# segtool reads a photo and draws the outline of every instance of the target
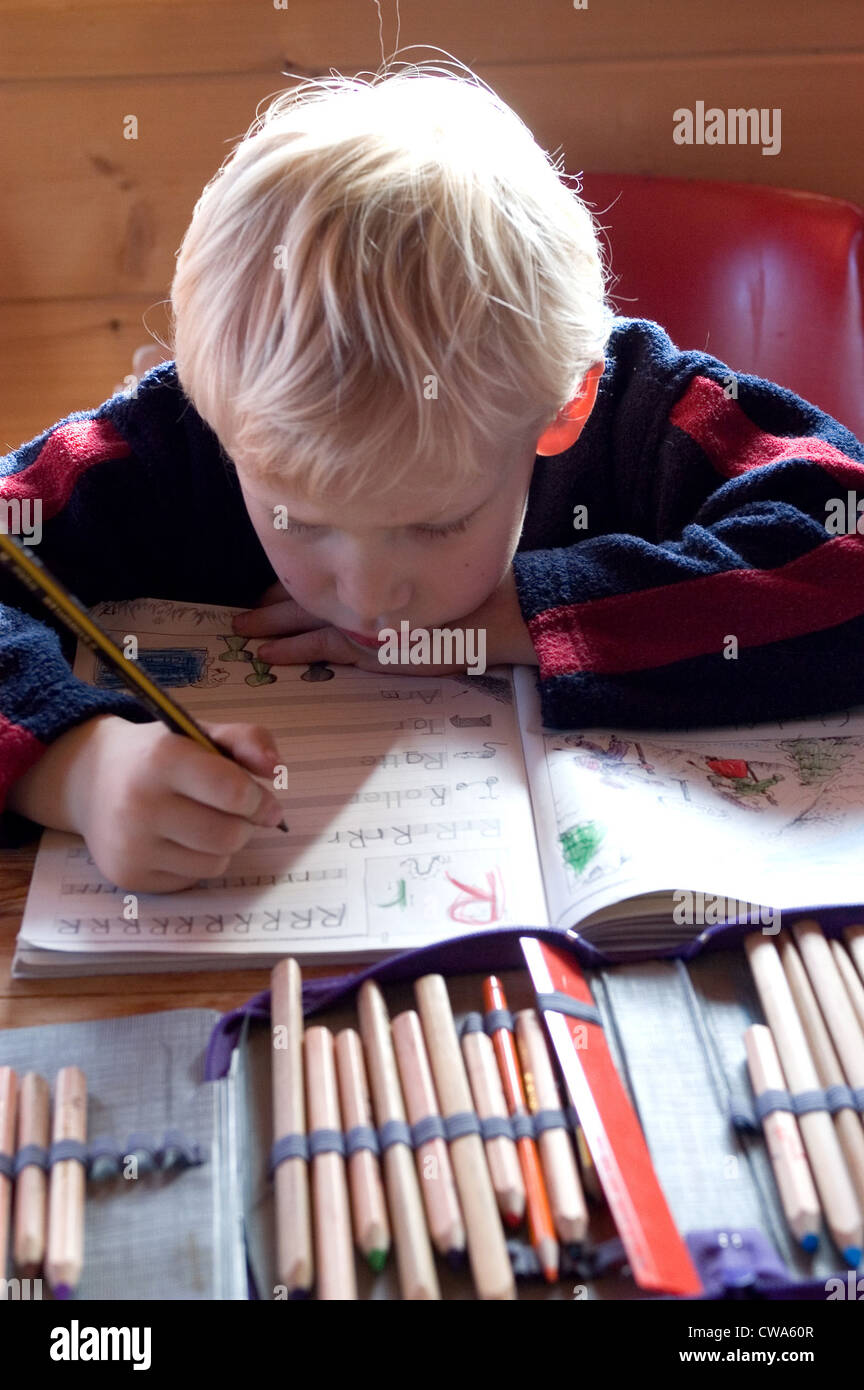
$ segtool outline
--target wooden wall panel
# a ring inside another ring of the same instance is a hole
[[[396,0],[381,0],[382,34],[373,0],[249,0],[0,0],[0,185],[3,191],[0,252],[0,448],[30,436],[73,408],[98,404],[128,370],[132,350],[147,338],[140,313],[164,330],[157,306],[168,292],[177,248],[200,190],[253,120],[257,105],[290,84],[284,73],[373,70],[397,45]],[[864,204],[864,169],[859,150],[864,100],[864,6],[860,0],[724,0],[590,0],[583,11],[565,0],[399,0],[404,58],[432,57],[431,43],[469,64],[519,112],[547,148],[561,152],[570,171],[600,169],[746,181],[809,189]],[[700,101],[720,107],[782,108],[782,150],[775,158],[749,146],[675,145],[672,112]],[[123,116],[138,116],[139,140],[122,139]]]

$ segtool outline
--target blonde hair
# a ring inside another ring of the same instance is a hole
[[[307,82],[275,98],[203,190],[182,243],[171,290],[176,367],[182,388],[235,462],[306,497],[351,497],[370,486],[380,491],[409,481],[466,483],[478,478],[477,442],[535,438],[577,390],[589,366],[602,357],[614,315],[605,302],[605,271],[591,215],[517,116],[480,80],[424,64],[363,79],[337,76]]]

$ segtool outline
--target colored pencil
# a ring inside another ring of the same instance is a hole
[[[864,1030],[864,983],[859,975],[849,954],[840,941],[832,938],[829,944],[835,963],[842,979],[860,1027]]]
[[[555,1226],[560,1241],[566,1245],[582,1243],[587,1233],[588,1213],[569,1128],[549,1128],[539,1135],[538,1146]],[[545,1033],[536,1010],[526,1009],[517,1012],[514,1018],[517,1044],[529,1108],[532,1114],[561,1109],[561,1100],[548,1052]]]
[[[48,1181],[46,1172],[37,1164],[27,1164],[16,1178],[13,1247],[15,1269],[23,1277],[34,1277],[41,1269],[45,1255],[47,1222],[47,1195]],[[50,1087],[44,1077],[29,1071],[22,1079],[19,1096],[17,1150],[31,1144],[47,1149],[50,1136]]]
[[[383,1269],[390,1247],[390,1230],[378,1155],[367,1148],[359,1148],[349,1157],[347,1162],[356,1244],[375,1272]],[[354,1029],[345,1028],[335,1036],[336,1065],[343,1122],[346,1133],[358,1128],[373,1128],[373,1119],[365,1063],[360,1036]]]
[[[845,929],[843,935],[850,954],[854,962],[860,979],[864,982],[864,925],[855,925]]]
[[[276,965],[271,974],[271,1046],[274,1141],[290,1134],[305,1136],[306,1126],[302,1047],[303,1034],[302,985],[299,964],[292,958],[285,958]],[[292,1298],[310,1291],[314,1277],[308,1165],[303,1157],[286,1158],[276,1168],[273,1175],[276,1223],[276,1280]]]
[[[516,1141],[526,1192],[526,1208],[531,1242],[547,1282],[552,1283],[558,1278],[559,1249],[552,1215],[536,1142],[527,1134]],[[503,1026],[494,1030],[491,1036],[510,1118],[527,1115],[528,1111],[519,1062],[513,1035],[508,1027]],[[487,1012],[497,1010],[509,1012],[506,996],[500,980],[493,975],[483,981],[484,1006]]]
[[[383,1158],[384,1176],[392,1224],[402,1298],[408,1300],[439,1300],[441,1295],[410,1143],[399,1140],[386,1146]],[[374,982],[368,980],[361,986],[358,996],[360,1031],[366,1055],[375,1117],[379,1131],[387,1124],[407,1125],[386,1004],[379,988]]]
[[[763,1131],[781,1202],[789,1227],[805,1251],[812,1252],[818,1247],[818,1233],[821,1222],[821,1210],[795,1116],[789,1112],[773,1111],[762,1119]],[[759,1097],[769,1090],[786,1090],[786,1083],[770,1030],[764,1025],[753,1025],[745,1031],[744,1037],[749,1071],[754,1094]]]
[[[776,937],[775,941],[818,1076],[820,1085],[824,1088],[846,1084],[846,1079],[803,961],[789,933],[784,930]],[[849,1105],[835,1112],[833,1118],[839,1141],[858,1195],[859,1203],[864,1203],[864,1132],[858,1112]]]
[[[478,1013],[468,1017],[481,1026],[462,1033],[462,1050],[476,1111],[481,1120],[492,1118],[508,1118],[507,1106],[497,1067],[493,1044],[482,1029],[482,1016]],[[515,1143],[509,1136],[503,1135],[484,1140],[487,1160],[497,1202],[503,1218],[508,1225],[519,1226],[524,1215],[526,1200],[525,1189]]]
[[[318,1299],[324,1301],[357,1299],[357,1288],[352,1239],[351,1215],[344,1155],[337,1151],[312,1153],[311,1160],[316,1263],[316,1287]],[[304,1050],[309,1137],[324,1131],[341,1134],[342,1124],[338,1095],[332,1032],[327,1027],[315,1026],[307,1029],[304,1036]]]
[[[86,1173],[84,1164],[75,1159],[64,1159],[55,1163],[50,1171],[49,1188],[47,1248],[45,1263],[45,1274],[55,1298],[68,1298],[77,1287],[83,1270]],[[55,1082],[52,1143],[70,1140],[85,1143],[87,1138],[87,1083],[83,1072],[76,1066],[66,1066],[59,1071]]]
[[[771,939],[754,931],[745,937],[745,948],[764,1014],[773,1036],[790,1092],[794,1094],[819,1089],[819,1079],[783,968],[779,954]],[[799,1128],[832,1238],[851,1266],[860,1264],[863,1237],[861,1212],[830,1114],[825,1110],[799,1115]]]
[[[469,1260],[476,1291],[481,1299],[515,1299],[515,1282],[480,1134],[468,1133],[450,1141],[451,1157],[465,1223]],[[435,974],[416,979],[414,988],[441,1110],[445,1119],[472,1111],[471,1093],[460,1050],[446,984],[442,976]]]
[[[10,1066],[0,1066],[0,1152],[11,1161],[14,1154],[18,1088],[17,1073]],[[13,1187],[13,1177],[0,1172],[0,1278],[5,1278],[6,1274]]]
[[[466,1247],[466,1235],[446,1139],[436,1135],[415,1149],[415,1160],[431,1238],[438,1252],[453,1259],[464,1254]],[[414,1126],[426,1118],[441,1117],[419,1017],[415,1011],[409,1010],[392,1019],[392,1036],[409,1123]]]

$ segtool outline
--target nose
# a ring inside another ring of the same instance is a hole
[[[411,580],[395,570],[392,564],[380,556],[376,557],[356,556],[344,562],[337,580],[337,595],[340,603],[353,617],[352,622],[360,629],[375,631],[390,624],[390,618],[403,613],[412,600],[414,587]]]

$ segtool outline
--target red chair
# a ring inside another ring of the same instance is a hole
[[[864,440],[864,212],[855,205],[818,194],[757,185],[587,172],[582,179],[582,195],[607,233],[614,276],[609,292],[620,315],[653,319],[664,327],[678,347],[703,349],[738,371],[756,374],[785,386],[832,415]]]

